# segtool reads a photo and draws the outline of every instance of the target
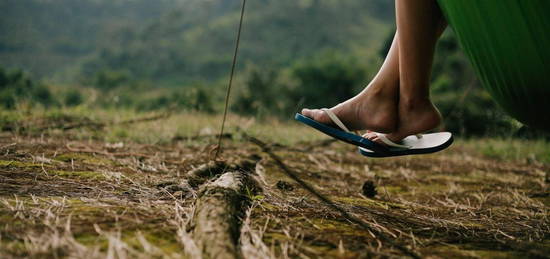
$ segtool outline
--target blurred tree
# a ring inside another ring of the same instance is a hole
[[[365,71],[354,58],[332,51],[325,51],[311,57],[299,60],[283,71],[279,71],[272,69],[262,69],[258,67],[251,68],[246,74],[246,81],[241,91],[237,93],[233,107],[236,112],[248,115],[275,115],[287,117],[301,107],[329,107],[345,100],[355,95],[365,82]]]
[[[124,71],[102,70],[96,74],[92,84],[96,87],[105,90],[110,90],[129,82],[130,77],[128,72]]]
[[[29,98],[33,101],[35,101],[42,104],[47,107],[51,106],[57,103],[54,97],[46,86],[39,84],[38,84],[31,86],[32,88]]]
[[[71,89],[66,92],[64,100],[64,104],[67,106],[77,106],[83,103],[83,98],[81,93],[76,89]]]
[[[193,105],[195,110],[204,112],[208,113],[212,113],[215,111],[213,103],[214,98],[211,93],[207,93],[209,92],[203,88],[195,88],[196,93],[195,94],[195,104]]]
[[[233,110],[239,113],[247,115],[256,115],[273,114],[280,115],[281,109],[282,107],[277,107],[278,99],[285,99],[284,92],[281,92],[281,86],[277,85],[277,79],[278,75],[276,71],[270,70],[263,70],[253,66],[248,73],[244,87],[235,98],[234,104],[232,106]]]
[[[453,133],[468,136],[480,136],[511,135],[513,131],[517,129],[517,123],[503,112],[490,97],[487,91],[482,88],[468,60],[460,48],[452,30],[448,29],[443,35],[439,41],[437,46],[432,73],[432,79],[431,94],[433,99],[443,116],[445,128]]]
[[[0,67],[0,105],[7,109],[14,109],[18,101],[28,101],[32,103],[40,104],[46,106],[56,105],[57,103],[54,97],[48,88],[42,84],[33,82],[29,77],[20,70],[7,71]]]
[[[366,74],[364,68],[353,58],[334,52],[324,52],[317,55],[312,58],[297,62],[291,69],[292,76],[297,80],[298,84],[290,93],[293,100],[301,102],[302,106],[318,108],[325,107],[330,107],[348,99],[355,95],[360,88],[366,83]]]

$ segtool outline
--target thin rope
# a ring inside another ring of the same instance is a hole
[[[233,57],[231,71],[228,86],[225,99],[224,113],[217,145],[214,157],[214,160],[216,160],[221,150],[222,141],[224,129],[228,111],[229,101],[230,95],[236,63],[239,46],[240,40],[243,21],[246,3],[246,0],[243,0],[242,3],[240,19],[239,24],[234,53]]]
[[[273,152],[267,144],[258,139],[248,135],[243,132],[244,136],[250,141],[259,147],[272,158],[283,172],[289,177],[295,181],[307,191],[316,197],[330,208],[335,211],[339,212],[344,218],[353,223],[358,225],[375,237],[377,237],[382,241],[393,246],[402,252],[413,258],[418,259],[422,257],[416,253],[416,252],[398,243],[384,234],[383,232],[373,227],[368,223],[361,219],[351,214],[324,195],[319,192],[312,186],[298,177],[298,175],[285,164],[282,159]]]
[[[270,150],[265,143],[255,138],[245,134],[246,137],[253,143],[257,145],[272,158],[283,171],[284,172],[309,192],[318,198],[330,208],[340,213],[345,218],[351,222],[360,226],[371,233],[373,232],[378,234],[378,237],[394,246],[406,254],[414,258],[421,258],[416,253],[403,246],[397,244],[392,240],[387,237],[381,232],[375,229],[360,219],[350,214],[323,195],[318,192],[312,187],[301,179],[283,163],[281,159],[273,153]],[[224,129],[227,116],[230,95],[239,46],[245,8],[246,4],[246,0],[243,0],[237,36],[229,81],[225,99],[224,113],[214,158],[215,161],[221,151],[221,147]]]

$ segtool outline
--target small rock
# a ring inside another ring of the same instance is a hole
[[[362,194],[366,196],[368,198],[374,198],[377,194],[376,186],[373,181],[369,180],[365,182],[362,187]]]
[[[157,184],[156,187],[159,188],[166,188],[168,186],[173,185],[177,185],[177,183],[172,181],[165,181],[167,182],[162,182]]]
[[[281,190],[286,191],[290,191],[294,190],[294,187],[289,183],[281,180],[277,182],[276,187]]]
[[[172,141],[181,141],[187,139],[184,137],[179,135],[175,135],[172,139]]]
[[[179,184],[177,185],[170,185],[165,187],[164,189],[170,193],[175,194],[173,193],[180,192],[186,193],[191,191],[193,189],[187,184]]]
[[[211,135],[215,133],[215,132],[212,128],[208,127],[204,127],[206,128],[202,128],[199,133],[199,135]]]
[[[107,143],[106,142],[105,147],[110,150],[114,150],[119,149],[124,147],[124,143],[122,142],[119,142],[115,143]]]

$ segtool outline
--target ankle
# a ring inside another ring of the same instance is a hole
[[[377,98],[375,99],[381,98],[385,99],[388,98],[392,98],[396,97],[396,95],[395,91],[393,91],[391,85],[377,84],[376,85],[372,85],[367,88],[367,96],[369,96],[372,98]]]
[[[400,101],[400,106],[407,111],[411,111],[416,110],[423,109],[429,106],[431,106],[431,102],[429,98],[415,99],[405,99],[401,98]]]

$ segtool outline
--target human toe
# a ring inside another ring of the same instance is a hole
[[[323,119],[323,115],[324,115],[323,111],[319,109],[303,109],[302,112],[303,115],[307,117],[311,118],[317,121],[324,121]]]
[[[366,133],[361,136],[363,137],[370,140],[375,140],[373,139],[377,138],[377,134],[375,132],[371,131],[367,131]]]
[[[301,114],[307,117],[313,118],[313,114],[314,110],[305,108],[303,110],[302,108]]]
[[[379,135],[381,133],[379,133],[372,131],[366,131],[368,132],[364,134],[363,137],[369,140],[377,143],[381,145],[387,146],[387,144],[382,141]],[[385,134],[386,137],[390,136],[392,134]]]

